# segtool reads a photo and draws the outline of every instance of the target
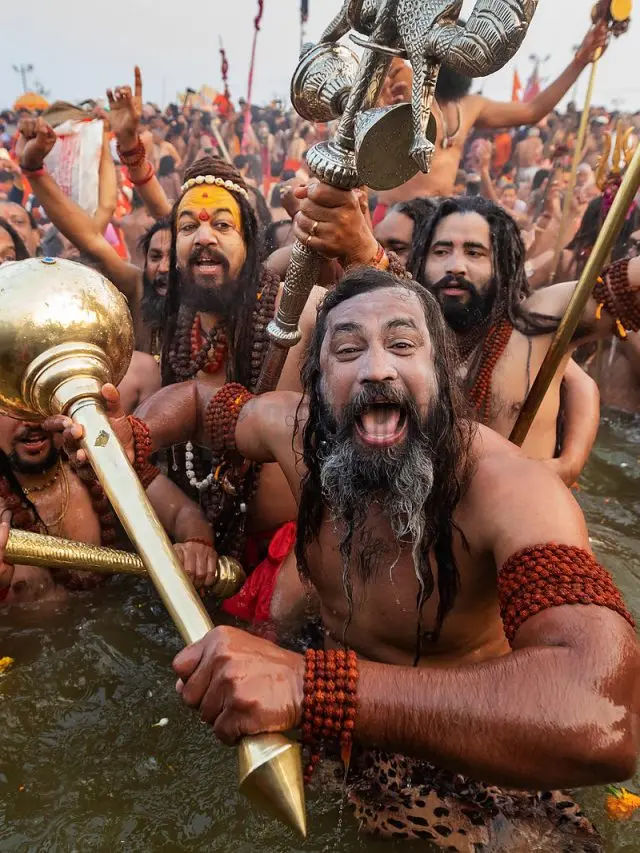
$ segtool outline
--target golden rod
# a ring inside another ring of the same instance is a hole
[[[590,115],[590,109],[598,63],[602,52],[599,48],[591,66],[590,75],[578,132],[576,139],[570,176],[565,192],[559,229],[556,240],[551,268],[551,274],[550,283],[554,283],[558,274],[567,223],[577,179],[577,170],[583,156],[585,141]]]
[[[510,440],[518,446],[522,446],[550,384],[556,373],[578,326],[598,276],[621,230],[631,204],[640,184],[640,145],[638,145],[607,217],[600,231],[596,242],[539,371],[510,436]]]
[[[142,560],[137,554],[115,549],[17,529],[11,529],[5,552],[5,560],[10,563],[18,563],[55,570],[85,571],[103,575],[122,574],[146,576],[147,571]],[[214,584],[207,588],[207,592],[220,599],[226,599],[238,592],[246,578],[244,571],[238,562],[225,556],[220,556],[217,563],[217,577]]]

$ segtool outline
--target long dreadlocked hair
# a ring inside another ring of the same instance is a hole
[[[566,249],[572,252],[572,261],[575,265],[575,270],[571,274],[579,277],[582,273],[591,252],[595,244],[606,215],[603,209],[603,196],[599,195],[590,202],[584,213],[578,230],[572,240],[567,244]],[[625,256],[627,243],[631,234],[640,227],[640,209],[636,207],[630,211],[625,220],[612,250],[611,260],[616,261]]]
[[[305,404],[308,408],[308,415],[302,429],[302,458],[306,471],[302,481],[298,517],[296,555],[299,569],[303,576],[308,576],[307,550],[318,539],[326,509],[321,486],[321,459],[323,443],[331,439],[322,428],[322,404],[320,355],[329,315],[338,305],[358,295],[386,288],[400,288],[417,296],[423,308],[431,343],[438,391],[430,417],[430,435],[432,439],[434,483],[425,508],[425,534],[417,549],[416,571],[419,575],[420,591],[417,602],[418,615],[435,588],[429,555],[433,551],[438,569],[439,602],[433,638],[438,636],[444,619],[453,606],[459,585],[459,575],[453,551],[454,512],[466,490],[474,467],[472,448],[475,428],[467,416],[465,403],[457,380],[454,348],[439,305],[429,292],[412,281],[398,278],[391,273],[369,268],[360,268],[347,274],[325,298],[319,309],[315,329],[308,347],[302,373]],[[340,544],[345,572],[345,590],[351,611],[352,605],[348,572],[351,555],[352,537],[346,532]],[[364,520],[365,505],[353,508],[352,517],[344,519],[347,527]],[[422,637],[421,623],[419,618],[418,654]],[[299,431],[301,418],[298,412],[294,431]]]
[[[389,212],[395,212],[403,214],[412,220],[414,224],[414,228],[411,249],[407,265],[410,270],[415,257],[420,257],[421,246],[418,241],[419,235],[424,231],[426,224],[434,214],[437,208],[437,203],[434,199],[426,197],[418,197],[413,199],[395,204]]]
[[[143,254],[146,262],[146,258],[149,251],[151,242],[154,235],[159,232],[171,228],[171,222],[169,217],[162,217],[154,222],[142,235],[139,239],[137,245]]]
[[[253,338],[253,327],[252,318],[261,281],[260,259],[261,255],[261,241],[257,220],[249,202],[241,194],[230,191],[240,206],[242,222],[242,234],[246,250],[246,259],[240,274],[237,293],[238,299],[225,323],[229,352],[227,363],[227,381],[234,381],[249,387],[251,378],[251,350]],[[177,215],[180,199],[175,204],[170,215],[171,235],[171,247],[169,281],[165,306],[165,332],[161,360],[163,385],[173,384],[178,380],[171,366],[169,356],[178,325],[178,316],[181,308],[180,281],[176,255]],[[185,171],[183,178],[185,182],[192,178],[209,175],[234,182],[243,188],[247,189],[242,177],[236,169],[220,158],[206,157],[197,161]]]

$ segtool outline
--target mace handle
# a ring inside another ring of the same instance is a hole
[[[140,556],[174,623],[186,644],[196,642],[213,629],[214,625],[202,602],[181,566],[169,539],[149,502],[143,487],[134,471],[99,402],[93,397],[84,397],[71,403],[68,414],[85,429],[82,445],[106,494]],[[240,786],[242,791],[302,834],[307,834],[300,750],[298,745],[278,733],[244,738],[239,745],[240,771]]]

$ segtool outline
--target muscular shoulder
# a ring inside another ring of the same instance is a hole
[[[475,443],[476,469],[463,503],[465,532],[474,545],[482,551],[493,553],[497,565],[501,565],[511,553],[533,545],[550,542],[588,548],[588,534],[582,512],[570,492],[558,477],[540,461],[530,459],[519,449],[490,429],[480,427]]]

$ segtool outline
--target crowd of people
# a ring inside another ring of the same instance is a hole
[[[219,627],[175,659],[181,695],[227,744],[246,734],[302,728],[309,778],[324,753],[350,764],[350,795],[363,828],[390,837],[430,840],[440,848],[468,853],[489,849],[499,824],[514,851],[544,836],[565,850],[601,851],[599,834],[564,788],[624,780],[632,776],[638,751],[637,700],[638,645],[631,615],[610,577],[592,554],[583,516],[570,491],[586,463],[597,434],[601,403],[637,414],[640,410],[640,207],[637,197],[522,449],[507,441],[576,286],[640,134],[640,115],[593,108],[575,185],[570,172],[580,117],[575,104],[557,107],[607,39],[606,25],[591,28],[564,73],[529,101],[501,103],[471,93],[472,80],[442,66],[433,109],[438,131],[432,169],[389,191],[338,190],[310,176],[304,155],[334,128],[306,122],[277,102],[261,107],[221,99],[210,113],[185,102],[161,108],[144,100],[140,70],[133,84],[107,91],[106,107],[56,102],[41,113],[4,111],[0,126],[0,264],[43,255],[66,258],[101,271],[129,302],[137,348],[123,382],[103,389],[105,408],[192,583],[203,593],[215,583],[217,554],[238,558],[249,575],[244,588],[221,607],[240,627]],[[36,424],[0,416],[0,546],[12,526],[91,543],[127,546],[122,528],[78,445],[83,429],[64,416]],[[289,352],[275,392],[253,396],[268,348],[267,325],[275,316],[296,239],[321,255],[318,278],[300,319],[300,341]],[[57,600],[102,582],[86,573],[4,564],[0,568],[0,601],[5,607]],[[84,206],[62,166],[47,168],[69,124],[99,124],[94,204]],[[411,67],[395,58],[379,98],[381,107],[410,99]],[[278,645],[278,633],[302,628],[310,646],[303,655]]]

